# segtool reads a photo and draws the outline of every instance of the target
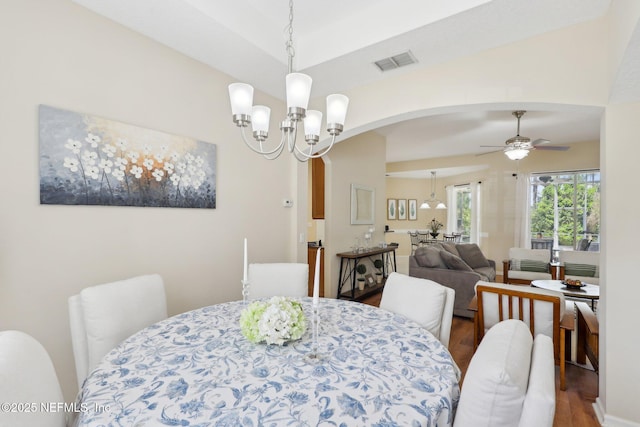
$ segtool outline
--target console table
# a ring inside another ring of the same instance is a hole
[[[390,245],[384,248],[374,248],[358,252],[350,251],[336,254],[340,257],[340,265],[338,286],[337,299],[344,298],[358,301],[363,299],[382,290],[384,286],[384,282],[387,276],[387,271],[396,271],[396,260],[395,251],[399,245]],[[361,291],[357,289],[356,282],[357,275],[356,269],[361,259],[369,259],[372,263],[375,259],[379,259],[383,262],[382,271],[384,279],[382,283],[366,287]],[[351,287],[343,292],[344,285],[350,283]]]

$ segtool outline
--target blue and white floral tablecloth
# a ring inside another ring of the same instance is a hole
[[[135,334],[107,355],[86,381],[80,395],[82,407],[78,420],[80,426],[394,426],[451,426],[459,397],[459,372],[448,351],[433,335],[405,318],[371,306],[342,300],[320,299],[320,318],[319,351],[323,357],[319,364],[308,363],[304,355],[310,351],[311,324],[302,340],[281,346],[249,343],[241,334],[238,321],[243,305],[241,301],[214,305],[175,316]],[[303,298],[306,317],[311,319],[311,299]]]

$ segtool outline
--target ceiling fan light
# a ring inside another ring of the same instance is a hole
[[[446,205],[442,202],[438,202],[438,203],[435,209],[441,209],[439,210],[446,209]]]
[[[505,150],[505,155],[511,160],[520,160],[524,158],[528,155],[529,151],[529,150],[522,148],[515,148],[511,149]]]
[[[419,209],[430,209],[430,207],[429,203],[425,200],[420,206]]]

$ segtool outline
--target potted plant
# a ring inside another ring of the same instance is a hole
[[[367,269],[366,265],[362,264],[358,264],[356,268],[357,273],[361,275],[357,279],[358,285],[358,289],[362,291],[363,289],[364,291],[365,284],[365,280],[364,275],[367,271]]]
[[[443,226],[443,224],[435,219],[436,218],[433,218],[430,223],[430,232],[431,236],[435,239],[439,235],[439,231]]]
[[[374,262],[374,267],[378,270],[375,274],[377,283],[381,285],[383,277],[382,269],[383,265],[383,261],[380,259],[375,259]]]

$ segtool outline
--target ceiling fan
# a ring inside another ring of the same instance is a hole
[[[517,132],[516,136],[510,138],[505,141],[506,147],[499,151],[503,151],[508,158],[512,160],[520,160],[527,156],[531,150],[541,150],[564,151],[568,150],[571,147],[565,146],[546,146],[550,141],[546,139],[537,139],[532,142],[530,138],[520,135],[520,118],[527,112],[523,110],[516,110],[511,113],[517,118]],[[503,147],[501,146],[490,146],[484,145],[480,147]],[[480,155],[492,153],[497,151],[492,151],[492,152],[478,154]]]

